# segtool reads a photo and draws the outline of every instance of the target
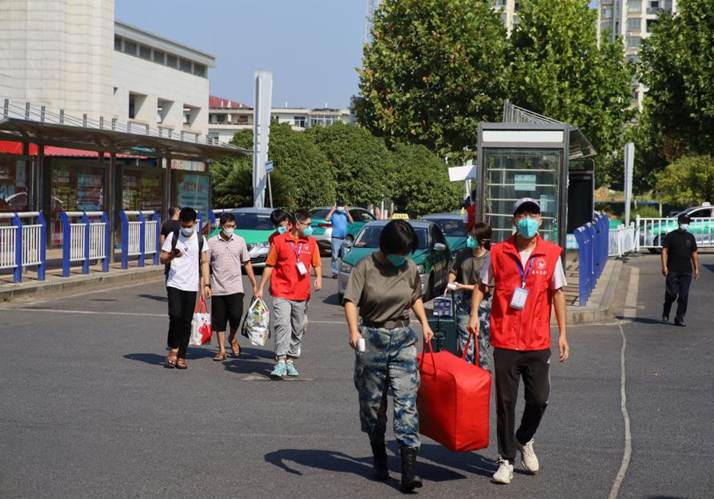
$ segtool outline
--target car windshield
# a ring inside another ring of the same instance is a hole
[[[326,208],[317,208],[319,209],[314,209],[310,211],[310,214],[313,219],[324,219],[329,212],[330,210]]]
[[[234,212],[234,216],[236,217],[237,230],[245,229],[246,230],[275,230],[270,220],[270,213],[256,213]]]
[[[360,232],[354,244],[355,247],[364,248],[379,248],[379,240],[383,226],[375,226],[373,227],[366,227]],[[415,228],[418,240],[418,249],[423,249],[427,248],[428,234],[426,228]]]
[[[463,219],[447,218],[432,218],[430,217],[427,219],[437,224],[441,229],[445,236],[450,237],[467,237],[465,225]]]

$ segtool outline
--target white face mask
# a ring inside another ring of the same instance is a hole
[[[194,228],[192,227],[182,227],[181,230],[181,234],[185,237],[187,238],[192,236],[194,233]]]
[[[689,224],[680,224],[680,226],[679,226],[681,230],[686,231],[688,230]]]
[[[337,211],[340,212],[344,212],[345,210],[345,208],[343,207],[337,207]]]
[[[234,233],[235,229],[233,228],[223,228],[223,231],[226,236],[231,237]]]

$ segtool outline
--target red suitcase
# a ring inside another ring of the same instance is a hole
[[[465,361],[465,356],[459,357],[447,351],[433,352],[430,342],[426,342],[424,351],[418,357],[421,380],[417,402],[420,426],[420,432],[443,445],[451,451],[466,452],[489,447],[489,413],[491,382],[491,375],[489,371]],[[478,358],[478,342],[475,341],[475,363]],[[463,352],[468,352],[468,345],[471,340],[470,336]]]

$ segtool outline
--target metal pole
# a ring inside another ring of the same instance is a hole
[[[268,158],[272,97],[272,73],[267,71],[257,71],[255,76],[254,119],[253,162],[253,201],[255,207],[265,207],[265,194],[266,180],[265,163]]]
[[[267,175],[267,183],[269,194],[269,204],[270,208],[273,208],[273,200],[271,182],[271,176],[269,172]]]
[[[109,247],[106,249],[108,257],[108,262],[111,264],[114,260],[115,228],[116,222],[116,212],[118,205],[118,201],[122,199],[120,195],[117,199],[115,186],[116,182],[115,166],[116,155],[114,151],[110,155],[108,167],[106,174],[106,192],[105,211],[107,215],[110,233],[109,238]]]

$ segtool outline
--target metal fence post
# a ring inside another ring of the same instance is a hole
[[[121,259],[121,269],[128,269],[128,246],[129,242],[128,217],[123,209],[120,213],[121,227],[121,250],[122,254]]]
[[[114,248],[110,248],[110,236],[111,232],[110,227],[109,218],[106,212],[102,212],[101,220],[105,223],[103,238],[104,236],[104,241],[105,253],[104,258],[102,264],[102,272],[109,272],[109,267],[111,251]]]
[[[140,210],[136,218],[140,222],[139,229],[139,246],[138,267],[144,267],[145,257],[145,244],[146,238],[145,229],[146,227],[145,222],[145,218],[142,212]]]
[[[16,227],[15,238],[15,268],[13,280],[15,282],[22,282],[23,244],[22,223],[17,213],[15,213],[12,219],[12,224]]]
[[[161,249],[160,245],[161,225],[161,220],[160,211],[156,210],[153,215],[153,220],[157,221],[156,225],[155,234],[149,237],[155,237],[156,243],[156,250],[153,256],[153,265],[159,265],[160,261],[160,255]]]
[[[84,244],[84,257],[82,263],[82,274],[89,274],[90,254],[90,240],[91,236],[90,225],[90,220],[85,211],[80,220],[81,222],[85,224],[83,229],[85,237]]]
[[[46,230],[47,226],[46,221],[42,212],[39,212],[37,219],[37,223],[41,225],[40,240],[40,263],[37,270],[38,280],[43,281],[45,280],[46,264],[46,242],[47,232]]]
[[[59,215],[60,217],[62,228],[63,249],[62,266],[63,270],[62,275],[64,277],[70,277],[70,264],[71,242],[71,230],[69,218],[65,212],[61,211]]]

